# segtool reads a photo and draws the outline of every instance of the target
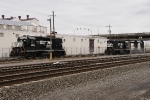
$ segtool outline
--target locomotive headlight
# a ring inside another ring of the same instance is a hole
[[[22,47],[23,46],[23,42],[18,42],[17,47]]]

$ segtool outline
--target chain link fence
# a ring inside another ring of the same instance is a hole
[[[82,55],[97,54],[104,54],[106,47],[97,48],[93,48],[90,52],[90,48],[86,47],[88,48],[84,47],[80,48],[78,47],[67,47],[63,49],[66,51],[66,56],[69,56]],[[4,58],[9,57],[9,56],[11,49],[12,48],[0,48],[0,58]]]
[[[131,49],[130,52],[131,54],[140,53],[146,53],[146,48],[133,48],[135,49]]]
[[[0,48],[0,58],[5,58],[9,57],[9,54],[11,50],[11,48]]]
[[[76,55],[83,55],[96,54],[104,54],[106,47],[96,48],[92,48],[92,50],[89,49],[91,48],[85,47],[80,48],[78,47],[67,47],[65,48],[64,48],[66,52],[67,57],[68,56],[69,56],[73,55],[71,56]]]

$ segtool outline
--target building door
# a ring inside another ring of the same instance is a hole
[[[94,52],[94,39],[89,39],[89,52]]]

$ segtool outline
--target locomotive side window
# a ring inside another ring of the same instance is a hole
[[[107,47],[113,47],[113,44],[110,42],[108,42],[107,45]]]
[[[35,41],[33,40],[31,40],[31,46],[35,46]]]
[[[121,48],[123,48],[123,43],[118,43],[118,47]]]

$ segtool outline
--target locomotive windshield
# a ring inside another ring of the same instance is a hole
[[[20,42],[26,42],[28,40],[26,39],[21,39],[19,37],[17,41]]]
[[[16,40],[18,41],[13,43],[13,47],[22,47],[24,42],[27,42],[27,38],[21,38],[21,37]]]
[[[14,42],[13,45],[13,47],[22,47],[23,46],[23,42]]]
[[[110,42],[108,42],[107,45],[107,47],[113,47],[113,44]]]

